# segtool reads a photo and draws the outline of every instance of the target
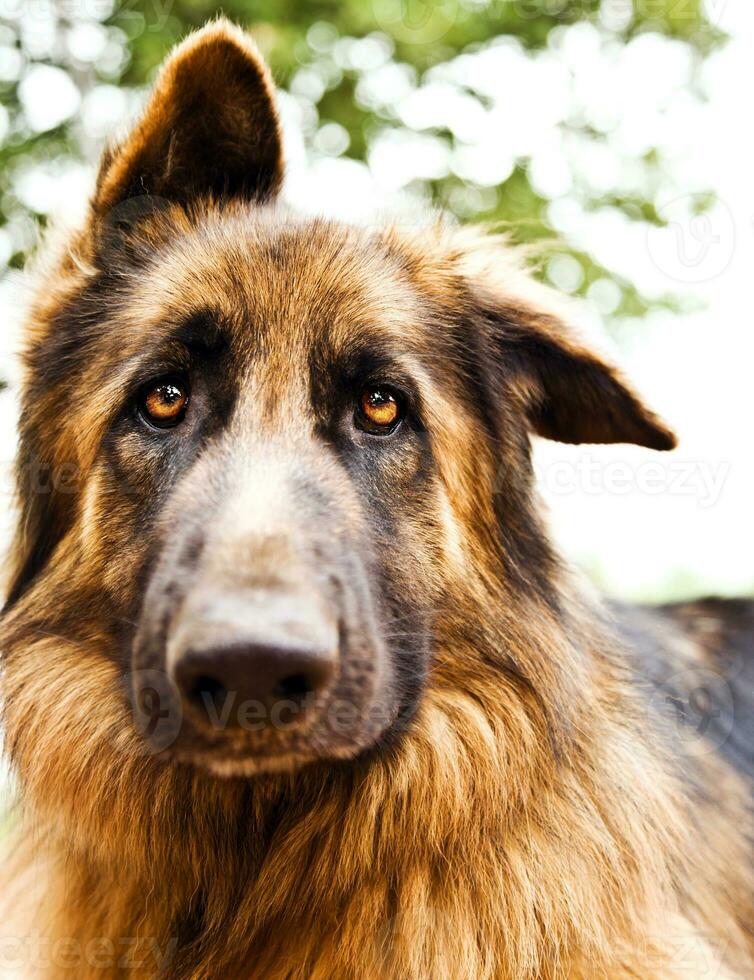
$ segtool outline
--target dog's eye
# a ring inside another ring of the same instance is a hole
[[[360,428],[373,434],[386,434],[394,430],[403,417],[402,400],[398,394],[388,387],[380,385],[375,385],[364,389],[360,397],[356,420]]]
[[[189,399],[189,388],[187,380],[180,376],[171,376],[151,382],[142,390],[138,402],[138,407],[141,417],[153,427],[162,428],[168,428],[178,425],[184,418]]]

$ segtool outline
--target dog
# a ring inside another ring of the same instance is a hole
[[[86,222],[43,252],[27,324],[17,480],[20,509],[1,629],[5,734],[21,802],[4,871],[5,949],[23,976],[404,980],[657,980],[754,976],[754,877],[752,870],[754,602],[710,600],[657,609],[605,603],[584,589],[553,548],[540,515],[531,461],[532,435],[569,443],[631,443],[667,452],[676,439],[615,368],[581,342],[557,296],[531,277],[519,252],[500,237],[450,226],[362,228],[290,214],[278,200],[284,164],[271,78],[250,39],[220,20],[187,38],[166,60],[142,117],[124,140],[105,151]]]

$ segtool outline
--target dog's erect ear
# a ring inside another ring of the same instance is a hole
[[[558,318],[532,309],[511,306],[486,312],[485,317],[493,332],[495,349],[499,352],[501,368],[509,380],[512,391],[521,402],[531,430],[540,436],[566,443],[631,443],[657,450],[672,450],[676,445],[676,436],[642,401],[616,369],[576,340]]]
[[[123,201],[136,197],[157,197],[185,204],[200,195],[266,200],[275,194],[282,180],[283,167],[280,128],[275,106],[271,77],[249,37],[228,22],[220,20],[191,35],[170,55],[160,72],[145,111],[128,137],[119,145],[107,151],[102,162],[94,200],[95,213],[102,217]]]

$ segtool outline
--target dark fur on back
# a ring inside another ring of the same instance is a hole
[[[754,777],[754,601],[742,599],[708,598],[659,606],[633,606],[616,602],[611,604],[615,624],[631,654],[631,662],[638,682],[645,686],[657,720],[663,719],[681,739],[699,737],[700,744],[720,753],[750,782]]]

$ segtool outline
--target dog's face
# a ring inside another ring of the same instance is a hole
[[[270,767],[319,756],[349,758],[410,717],[427,668],[432,612],[441,593],[443,558],[451,531],[442,518],[449,508],[433,456],[432,419],[458,411],[449,393],[458,387],[443,365],[454,364],[459,353],[430,343],[437,321],[386,247],[364,235],[324,224],[303,225],[246,208],[239,213],[204,214],[200,227],[170,234],[146,268],[127,284],[97,353],[112,392],[110,420],[98,454],[89,515],[99,528],[97,546],[109,549],[114,599],[131,583],[128,615],[139,623],[133,638],[127,633],[137,708],[143,709],[146,734],[178,755],[225,771],[237,764]]]
[[[530,507],[529,432],[570,441],[627,441],[669,449],[673,438],[606,365],[568,338],[536,301],[537,292],[497,245],[466,246],[462,237],[430,229],[411,235],[293,219],[274,202],[282,171],[279,131],[267,75],[245,38],[218,24],[181,47],[164,69],[143,119],[126,142],[106,156],[78,260],[63,260],[64,285],[37,303],[38,330],[30,340],[22,438],[21,487],[25,512],[9,615],[16,633],[26,621],[74,636],[78,624],[95,622],[110,639],[101,656],[113,664],[123,706],[131,701],[139,735],[156,753],[224,775],[276,771],[317,759],[348,760],[405,732],[428,684],[448,683],[437,654],[460,617],[483,616],[477,600],[494,587],[545,589],[549,556]],[[491,280],[480,269],[489,260],[501,265]],[[24,655],[14,647],[9,673]],[[40,494],[39,473],[52,478]]]

